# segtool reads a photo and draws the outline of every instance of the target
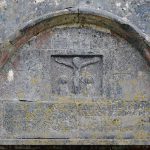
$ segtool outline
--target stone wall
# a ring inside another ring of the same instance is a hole
[[[150,17],[149,0],[85,0],[11,0],[0,0],[1,19],[0,34],[1,49],[0,54],[0,116],[0,144],[7,144],[83,144],[149,144],[149,116],[150,84],[150,37]]]
[[[10,0],[1,0],[0,3],[0,33],[1,31],[0,38],[0,42],[2,42],[6,39],[19,28],[28,22],[35,18],[50,12],[54,12],[60,10],[68,9],[72,7],[81,8],[88,8],[98,10],[104,10],[112,13],[123,18],[123,19],[133,23],[134,24],[138,27],[145,33],[150,36],[150,18],[149,14],[150,2],[149,0],[104,0],[106,1],[100,0]]]

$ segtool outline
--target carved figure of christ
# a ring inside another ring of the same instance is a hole
[[[72,63],[61,61],[56,58],[55,59],[56,62],[60,64],[64,65],[72,69],[73,69],[73,76],[74,74],[73,78],[74,94],[80,94],[81,87],[80,86],[80,73],[81,69],[85,67],[86,66],[97,63],[101,60],[98,58],[93,58],[92,60],[85,62],[81,63],[80,58],[81,57],[75,57],[72,59]]]

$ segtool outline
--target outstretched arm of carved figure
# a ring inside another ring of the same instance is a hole
[[[95,58],[91,60],[83,63],[81,64],[81,68],[86,66],[89,65],[94,64],[100,61],[100,59],[99,58]]]
[[[72,64],[67,62],[60,61],[56,58],[55,57],[55,61],[60,64],[64,65],[68,67],[73,68]]]

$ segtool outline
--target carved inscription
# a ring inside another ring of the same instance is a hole
[[[52,65],[53,71],[51,72],[55,72],[55,76],[53,73],[52,78],[54,79],[55,77],[55,83],[51,84],[53,85],[53,89],[52,93],[60,95],[68,95],[72,94],[76,95],[93,96],[99,95],[101,90],[102,69],[102,57],[100,56],[80,55],[73,55],[69,56],[65,55],[53,55],[52,58]],[[98,83],[95,82],[99,81],[98,82]],[[56,66],[55,68],[53,67]]]

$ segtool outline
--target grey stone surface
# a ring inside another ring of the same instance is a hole
[[[12,1],[2,0],[0,3],[1,18],[0,37],[1,42],[5,41],[16,29],[18,31],[5,43],[0,45],[0,139],[0,143],[5,144],[35,144],[39,143],[44,144],[118,144],[149,144],[149,130],[150,70],[149,63],[150,65],[149,20],[149,0],[126,0],[108,0],[104,1],[92,0],[65,1],[53,0],[20,1],[16,0]],[[22,29],[18,30],[23,24],[27,24]],[[52,11],[53,14],[44,15]],[[57,10],[63,10],[56,13]],[[40,18],[35,20],[36,16]]]
[[[141,29],[143,30],[143,32],[150,34],[150,28],[149,24],[150,20],[149,13],[150,1],[148,0],[104,0],[106,1],[100,0],[80,0],[79,3],[79,8],[87,7],[87,8],[91,7],[90,8],[98,10],[105,10],[123,18],[124,20],[128,20],[137,26]]]
[[[5,101],[3,106],[4,108],[3,115],[4,113],[4,118],[3,123],[4,127],[3,131],[5,131],[2,137],[6,139],[48,139],[46,138],[59,139],[118,139],[124,138],[125,139],[138,139],[142,138],[142,134],[146,134],[143,136],[147,137],[147,129],[142,127],[147,126],[148,122],[148,115],[146,111],[149,107],[148,102],[127,102],[123,106],[118,106],[120,102],[118,101],[112,103],[111,101],[105,101],[105,103],[100,101],[96,103],[89,102],[75,101],[65,102],[67,103],[59,102],[50,103],[48,102],[37,102],[39,103],[31,102],[13,102]],[[144,108],[140,106],[144,104]],[[141,109],[143,111],[138,111]]]
[[[27,22],[28,22],[37,17],[47,13],[65,9],[69,9],[73,7],[80,8],[88,8],[98,10],[105,10],[123,18],[124,20],[128,20],[133,23],[140,28],[144,32],[150,35],[150,28],[149,23],[150,25],[149,9],[150,1],[148,0],[104,0],[106,1],[100,0],[37,0],[33,1],[27,0],[11,0],[13,1],[5,0],[1,0],[0,5],[0,13],[1,11],[0,23],[1,27],[0,28],[1,33],[0,37],[0,41],[2,42],[21,26],[22,26]]]
[[[81,56],[80,60],[81,59],[85,58],[85,62],[90,60],[92,61],[90,57],[101,56],[103,60],[100,61],[99,64],[94,64],[87,66],[81,70],[79,80],[79,85],[82,89],[82,94],[78,97],[83,97],[91,99],[100,97],[110,99],[108,98],[117,99],[126,99],[130,100],[137,99],[147,100],[150,96],[149,90],[150,78],[149,80],[150,71],[148,66],[145,61],[136,49],[132,47],[124,40],[113,36],[108,33],[97,31],[89,29],[75,28],[71,28],[61,29],[57,28],[48,33],[52,36],[44,37],[43,41],[40,39],[45,35],[40,34],[39,36],[35,37],[20,49],[20,51],[16,53],[16,58],[12,59],[3,69],[4,73],[4,80],[1,85],[1,92],[0,99],[3,100],[4,99],[9,100],[13,99],[16,100],[20,99],[32,101],[43,100],[50,101],[56,99],[55,94],[57,98],[59,87],[67,86],[63,88],[70,90],[69,94],[62,93],[62,96],[68,96],[73,94],[74,82],[74,74],[73,69],[69,68],[62,64],[55,62],[53,56],[55,56],[60,61],[66,61],[67,63],[71,63],[72,59],[77,56]],[[59,81],[62,76],[66,76],[69,84],[62,85]],[[14,80],[10,81],[5,79],[11,72],[12,71]],[[92,78],[95,85],[87,84],[85,80]],[[16,66],[12,65],[17,58],[19,59]],[[89,95],[90,91],[92,94],[92,87],[94,96]],[[6,86],[10,91],[5,91]],[[91,88],[88,93],[88,88]],[[50,97],[54,97],[51,100]],[[58,58],[61,56],[63,58]],[[75,94],[77,96],[79,95]]]
[[[9,138],[11,139],[15,138],[20,139],[45,138],[61,139],[76,138],[77,136],[77,112],[76,105],[74,104],[61,104],[39,103],[26,103],[28,102],[20,103],[12,103],[8,102],[10,103],[5,103],[4,108],[5,108],[4,115],[4,124],[7,135],[5,135],[5,138]]]

